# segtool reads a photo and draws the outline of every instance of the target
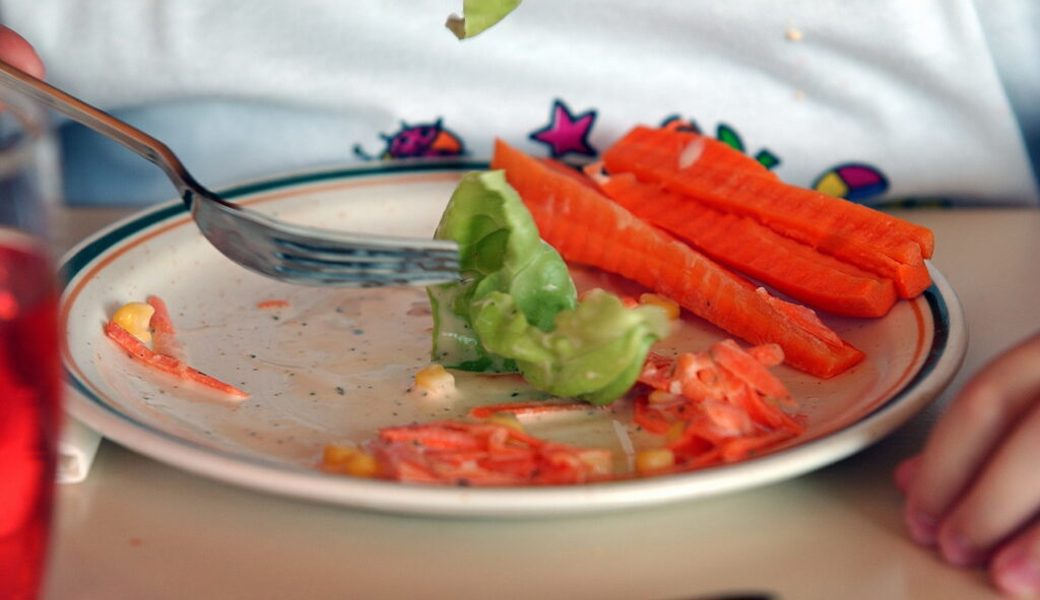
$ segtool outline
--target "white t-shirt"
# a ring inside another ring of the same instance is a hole
[[[167,142],[201,181],[215,187],[248,178],[307,167],[427,154],[488,158],[494,137],[502,137],[530,152],[576,162],[592,159],[634,124],[658,124],[674,116],[694,121],[703,132],[726,140],[770,165],[786,182],[825,189],[868,203],[897,199],[943,199],[951,202],[1036,204],[1040,199],[1023,132],[1037,132],[1040,119],[1024,94],[1040,86],[1040,57],[1028,44],[1040,37],[1040,11],[1031,0],[994,2],[983,19],[971,0],[868,0],[704,1],[528,0],[501,23],[476,38],[460,42],[442,26],[447,13],[461,9],[461,0],[296,0],[290,3],[259,0],[0,0],[0,18],[32,42],[46,61],[49,81],[134,123]],[[92,133],[73,128],[63,133],[68,199],[73,202],[149,202],[174,196],[161,171]],[[991,45],[986,32],[1000,31],[1000,45]]]

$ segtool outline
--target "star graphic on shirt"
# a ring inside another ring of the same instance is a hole
[[[544,127],[530,134],[530,138],[547,145],[553,158],[559,158],[569,153],[575,153],[594,157],[597,153],[588,143],[588,137],[595,120],[597,114],[595,110],[590,110],[575,116],[568,107],[560,99],[554,101],[549,123]]]

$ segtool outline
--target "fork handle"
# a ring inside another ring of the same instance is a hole
[[[166,174],[177,189],[182,199],[189,209],[196,194],[213,195],[192,177],[176,155],[165,144],[125,122],[0,60],[0,84],[21,93],[119,143],[160,167]]]

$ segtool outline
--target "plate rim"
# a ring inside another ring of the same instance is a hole
[[[933,340],[925,358],[914,374],[887,400],[856,421],[813,440],[740,463],[651,478],[636,478],[569,486],[474,488],[422,485],[341,477],[206,447],[143,423],[121,412],[97,396],[68,368],[63,351],[62,365],[66,390],[66,410],[75,418],[128,449],[162,463],[214,480],[281,496],[382,512],[461,517],[538,517],[599,512],[642,507],[748,489],[804,474],[838,461],[866,448],[897,428],[939,396],[957,374],[966,354],[967,340],[963,311],[955,292],[937,267],[927,262],[934,283],[924,294],[933,323]],[[221,193],[234,202],[264,192],[306,186],[324,181],[428,172],[459,172],[487,168],[487,162],[472,160],[398,161],[307,170],[248,181],[225,189]],[[61,312],[66,312],[66,292],[84,270],[124,240],[188,214],[188,208],[177,198],[132,213],[79,242],[60,258]],[[65,345],[68,330],[62,329],[61,342]]]

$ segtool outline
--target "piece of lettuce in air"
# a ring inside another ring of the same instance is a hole
[[[623,395],[635,381],[652,343],[668,334],[669,324],[663,310],[654,306],[627,308],[617,297],[601,290],[590,293],[579,304],[567,266],[558,253],[541,239],[529,213],[500,170],[467,174],[458,186],[443,215],[434,237],[455,240],[460,246],[462,281],[428,288],[434,316],[434,360],[448,367],[483,372],[519,372],[534,388],[556,396],[580,398],[598,404],[606,404]]]
[[[447,18],[446,27],[454,33],[460,40],[473,37],[497,23],[516,8],[522,0],[463,0],[463,16],[451,15]]]

